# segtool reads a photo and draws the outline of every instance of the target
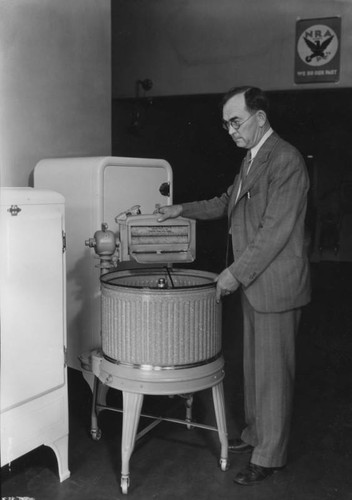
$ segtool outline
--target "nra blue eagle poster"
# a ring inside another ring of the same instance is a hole
[[[329,18],[322,18],[297,20],[296,27],[295,71],[295,83],[305,83],[338,82],[340,74],[340,57],[341,35],[341,17],[331,17]]]

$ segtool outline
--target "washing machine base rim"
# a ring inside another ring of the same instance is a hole
[[[214,361],[197,367],[162,371],[146,370],[139,370],[133,367],[115,364],[106,360],[101,352],[93,351],[91,356],[92,370],[95,376],[93,396],[91,435],[95,439],[100,439],[101,432],[98,426],[98,416],[101,410],[109,410],[122,413],[123,415],[121,453],[121,480],[120,485],[122,493],[127,495],[130,484],[129,463],[136,440],[143,436],[162,421],[167,421],[187,425],[187,428],[197,427],[218,432],[221,449],[219,464],[222,471],[226,471],[229,467],[228,456],[228,441],[224,400],[223,379],[225,374],[224,369],[224,360],[222,355]],[[141,412],[144,395],[176,395],[180,395],[186,399],[186,419],[182,420],[143,414]],[[209,426],[192,422],[191,414],[192,410],[193,393],[212,387],[213,400],[217,426]],[[98,400],[99,385],[102,381],[106,390],[110,387],[122,391],[123,399],[123,410],[102,404]],[[137,434],[140,416],[155,419],[152,423]]]

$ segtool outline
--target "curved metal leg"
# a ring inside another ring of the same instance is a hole
[[[96,410],[97,399],[99,391],[99,386],[103,386],[99,382],[98,376],[97,378],[95,375],[94,379],[93,388],[92,400],[91,417],[91,428],[90,432],[93,440],[99,440],[101,437],[101,431],[98,426],[98,414]]]
[[[193,394],[188,394],[190,395],[187,395],[185,404],[186,406],[186,416],[187,428],[188,430],[192,429],[192,424],[191,426],[192,418],[192,414],[193,398]]]
[[[221,443],[221,449],[220,464],[221,470],[225,471],[229,469],[228,456],[228,441],[225,409],[224,396],[223,383],[221,382],[212,388],[213,400],[218,431],[220,443]]]
[[[55,453],[57,459],[58,465],[58,470],[60,482],[62,482],[70,477],[70,472],[68,468],[68,435],[65,435],[53,442],[48,442],[44,444],[52,448]]]
[[[109,388],[110,387],[102,383],[98,383],[98,388],[97,392],[96,399],[97,404],[104,406],[106,406],[106,401],[107,395]]]
[[[137,430],[144,396],[141,394],[123,392],[123,418],[122,433],[121,456],[122,463],[121,472],[121,485],[122,493],[126,494],[129,486],[129,461],[134,448]]]

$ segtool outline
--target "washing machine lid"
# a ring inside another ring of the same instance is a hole
[[[158,222],[159,213],[150,215],[135,215],[129,216],[123,221],[119,221],[120,231],[120,259],[124,261],[127,260],[134,260],[142,264],[164,264],[182,262],[194,262],[196,253],[195,230],[195,221],[190,219],[180,217]]]

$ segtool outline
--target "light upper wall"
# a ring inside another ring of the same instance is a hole
[[[348,87],[352,85],[352,0],[112,0],[112,26],[113,98],[136,96],[136,80],[152,79],[153,89],[147,92],[147,96],[222,93],[232,86],[245,84],[256,85],[268,90],[323,87]],[[296,19],[340,16],[342,20],[341,69],[339,83],[294,85],[294,63]]]
[[[0,81],[1,113],[0,131],[1,135],[0,165],[2,186],[28,186],[31,172],[40,159],[49,157],[110,155],[111,149],[111,35],[110,0],[1,0],[0,11],[1,76]]]

